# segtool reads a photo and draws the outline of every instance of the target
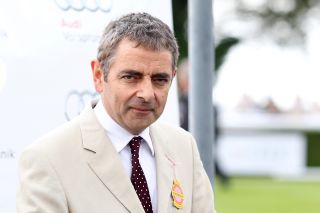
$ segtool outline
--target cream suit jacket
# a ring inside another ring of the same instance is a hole
[[[17,195],[17,212],[22,213],[127,213],[144,213],[143,208],[127,174],[121,163],[118,154],[100,125],[95,116],[92,106],[88,106],[81,114],[70,122],[58,128],[31,145],[20,157],[19,165],[20,185]],[[214,204],[212,188],[202,165],[194,139],[190,134],[181,129],[159,124],[154,124],[149,128],[155,152],[157,174],[158,208],[158,213],[169,213],[173,212],[180,213],[209,213],[214,212]],[[171,192],[173,182],[175,178],[179,180],[184,194],[184,207],[180,210],[173,206]]]

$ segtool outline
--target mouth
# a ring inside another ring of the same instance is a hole
[[[147,114],[153,111],[153,109],[152,108],[140,107],[131,107],[132,110],[137,113],[143,114]]]

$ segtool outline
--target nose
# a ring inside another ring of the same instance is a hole
[[[147,102],[148,102],[154,98],[155,96],[154,91],[155,93],[153,86],[152,81],[150,77],[145,76],[141,82],[140,82],[138,90],[136,94],[138,98],[140,98]]]

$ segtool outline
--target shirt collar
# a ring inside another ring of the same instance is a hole
[[[133,135],[125,129],[112,119],[105,109],[101,100],[100,98],[97,104],[94,109],[94,111],[100,124],[101,124],[104,129],[106,133],[109,137],[116,150],[118,153],[126,147],[126,146],[134,136],[141,136],[147,144],[153,156],[154,154],[154,149],[152,144],[152,140],[151,140],[149,127],[144,130],[138,135]]]

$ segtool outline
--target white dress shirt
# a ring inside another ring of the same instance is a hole
[[[102,125],[105,130],[106,134],[110,139],[115,148],[118,153],[126,172],[130,179],[131,175],[131,152],[130,148],[128,144],[134,136],[140,136],[144,139],[140,146],[139,155],[139,160],[147,181],[151,199],[153,210],[153,212],[157,212],[157,203],[156,170],[156,165],[155,160],[154,151],[151,138],[149,132],[149,128],[147,128],[142,132],[138,135],[133,135],[123,128],[117,123],[112,119],[106,111],[101,100],[100,99],[94,109],[94,111],[100,124]]]

